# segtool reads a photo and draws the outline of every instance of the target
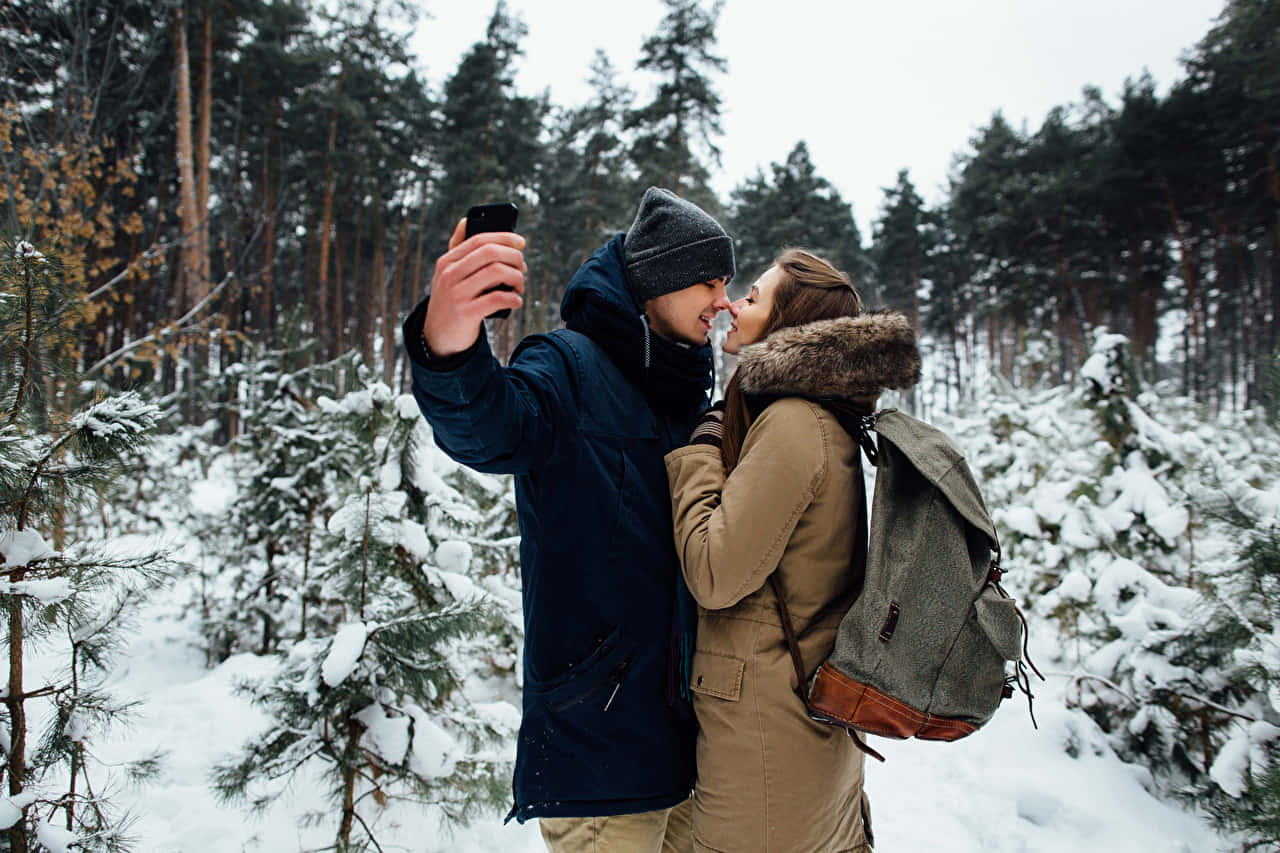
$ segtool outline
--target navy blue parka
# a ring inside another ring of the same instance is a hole
[[[484,332],[469,352],[445,359],[431,359],[421,343],[425,301],[405,321],[405,339],[413,364],[413,392],[439,446],[454,459],[481,472],[514,474],[519,525],[525,635],[523,709],[516,759],[512,815],[522,822],[533,817],[603,816],[667,808],[689,797],[694,781],[694,721],[679,700],[672,702],[668,683],[675,587],[680,571],[674,541],[664,454],[684,443],[705,404],[712,377],[710,347],[684,347],[651,334],[625,280],[620,234],[586,260],[571,281],[561,309],[567,328],[523,340],[504,369],[491,354]]]

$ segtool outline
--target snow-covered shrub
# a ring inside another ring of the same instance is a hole
[[[128,816],[117,814],[105,792],[118,771],[139,780],[156,769],[152,756],[113,769],[95,759],[94,744],[107,728],[125,716],[129,706],[105,689],[113,656],[135,608],[161,578],[165,563],[157,552],[117,538],[86,538],[76,523],[139,450],[159,416],[158,408],[134,392],[102,396],[81,406],[79,388],[71,372],[74,332],[80,320],[73,295],[55,258],[22,240],[0,243],[0,483],[0,610],[6,629],[8,673],[0,713],[4,779],[9,795],[0,799],[0,824],[9,850],[26,852],[38,843],[49,849],[116,851],[128,849]]]
[[[1242,812],[1280,817],[1279,801],[1264,792],[1278,780],[1268,775],[1280,732],[1272,683],[1280,674],[1280,654],[1267,654],[1277,639],[1271,577],[1257,568],[1280,517],[1280,439],[1257,414],[1211,416],[1184,399],[1170,398],[1140,385],[1129,365],[1126,339],[1099,333],[1077,387],[1030,392],[1007,387],[983,402],[983,417],[957,420],[953,432],[975,462],[1001,537],[1011,587],[1061,634],[1035,644],[1053,658],[1045,668],[1070,681],[1068,697],[1095,718],[1120,756],[1147,765],[1160,789],[1210,807],[1228,824],[1243,829]]]
[[[236,497],[218,523],[234,535],[218,540],[222,547],[216,575],[209,580],[212,591],[204,596],[203,621],[211,658],[219,661],[242,650],[266,654],[277,650],[282,640],[307,637],[309,612],[317,602],[316,563],[317,540],[327,517],[337,509],[336,485],[355,476],[369,450],[348,430],[336,429],[312,401],[335,390],[338,375],[356,372],[351,357],[316,366],[297,365],[297,355],[287,349],[266,352],[252,361],[244,383],[247,403],[238,414],[244,429],[233,445]]]
[[[338,399],[320,398],[306,431],[316,454],[327,443],[329,466],[322,479],[331,493],[313,540],[314,595],[305,635],[280,644],[285,658],[275,678],[247,688],[274,721],[267,732],[250,737],[237,759],[220,767],[213,782],[221,796],[264,806],[280,794],[298,771],[319,766],[332,791],[337,849],[364,849],[375,844],[372,815],[394,801],[435,804],[450,818],[465,819],[477,806],[499,804],[507,789],[509,745],[519,714],[508,702],[477,703],[461,688],[468,678],[514,667],[516,637],[508,626],[519,618],[508,595],[512,530],[507,505],[508,483],[459,473],[435,446],[411,396],[395,397],[383,383],[372,381]],[[307,461],[296,456],[293,476],[285,465],[271,476],[287,479],[307,471]],[[445,481],[459,478],[466,489],[486,498],[483,504]],[[479,660],[477,651],[497,646],[500,659]],[[257,523],[268,527],[274,518],[265,501]]]

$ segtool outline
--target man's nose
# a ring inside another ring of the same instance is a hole
[[[711,305],[718,311],[729,310],[736,318],[736,312],[734,309],[733,304],[728,298],[726,288],[724,284],[718,284],[716,291],[716,296]]]

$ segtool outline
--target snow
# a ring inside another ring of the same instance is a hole
[[[404,760],[410,746],[409,717],[403,714],[390,715],[380,703],[374,702],[354,716],[367,727],[360,740],[361,746],[375,753],[390,765],[398,765]]]
[[[463,541],[451,540],[446,540],[437,547],[435,554],[435,563],[442,571],[461,574],[466,572],[470,566],[473,555],[473,550],[470,544]]]
[[[1132,853],[1143,850],[1208,853],[1232,848],[1191,813],[1151,795],[1149,774],[1116,758],[1106,737],[1085,713],[1067,706],[1068,678],[1052,675],[1038,690],[1035,707],[1039,730],[1033,728],[1021,700],[1006,701],[990,724],[969,738],[950,744],[874,739],[873,745],[887,757],[887,763],[867,762],[866,777],[879,849],[957,853]],[[178,586],[152,604],[113,678],[112,688],[141,702],[138,725],[120,731],[100,749],[105,761],[118,761],[160,748],[166,752],[160,779],[148,786],[120,788],[119,805],[136,811],[139,849],[179,853],[229,853],[315,849],[331,844],[336,817],[321,777],[306,772],[260,817],[247,816],[244,805],[219,803],[208,786],[209,771],[267,726],[265,716],[234,688],[239,682],[267,679],[280,663],[244,653],[208,670],[196,645],[198,624],[181,604],[191,592]],[[546,850],[535,822],[503,824],[504,809],[480,813],[471,825],[449,830],[432,807],[393,806],[378,828],[384,848],[431,853],[541,853]],[[416,706],[392,713],[374,703],[361,714],[369,729],[362,744],[389,758],[403,754],[410,719],[413,737],[406,758],[425,777],[448,776],[467,753],[442,721]],[[469,708],[474,719],[514,738],[520,712],[511,702],[489,700],[487,688],[473,680],[463,690],[479,698]],[[339,630],[325,663],[354,659],[367,628],[356,622]],[[1032,641],[1052,643],[1047,631],[1037,625]],[[1066,576],[1064,586],[1082,587],[1087,581]],[[1037,659],[1047,656],[1045,648],[1032,648]],[[333,665],[329,675],[347,669]]]
[[[414,722],[413,754],[411,760],[411,767],[423,777],[428,779],[446,777],[454,771],[457,762],[459,749],[453,738],[420,707],[410,706],[407,710]]]
[[[354,670],[364,649],[368,633],[367,625],[357,622],[347,624],[339,628],[333,639],[330,649],[321,666],[322,681],[329,687],[335,687],[342,683]]]
[[[996,511],[994,520],[1002,523],[1026,537],[1038,537],[1041,533],[1039,521],[1035,510],[1028,506],[1015,506]]]
[[[37,798],[33,791],[28,790],[14,796],[0,797],[0,829],[6,829],[10,827],[20,819],[23,809],[35,802]]]
[[[39,843],[45,847],[48,853],[70,853],[71,846],[79,839],[77,835],[48,821],[43,821],[38,824],[36,836]]]
[[[18,239],[15,244],[13,256],[15,260],[42,264],[47,263],[47,258],[43,253],[36,249],[34,245],[23,239]]]
[[[160,416],[160,408],[148,402],[137,392],[129,391],[120,393],[94,404],[71,419],[70,428],[75,431],[86,431],[103,436],[112,436],[131,433],[139,436],[148,430]]]
[[[42,579],[0,583],[0,591],[8,594],[29,596],[38,599],[43,605],[51,605],[66,600],[74,593],[69,579],[65,577]]]
[[[23,530],[7,530],[0,532],[0,557],[3,561],[0,568],[6,569],[26,567],[35,562],[53,558],[59,555],[48,544],[36,530],[28,528]]]
[[[1231,796],[1240,797],[1246,786],[1246,776],[1252,764],[1258,763],[1263,770],[1266,766],[1265,757],[1257,747],[1280,736],[1280,729],[1263,721],[1237,725],[1233,735],[1222,748],[1210,769],[1210,775],[1219,786]]]
[[[1108,734],[1080,706],[1081,684],[1128,666],[1134,683],[1167,684],[1178,672],[1149,647],[1177,625],[1194,625],[1201,594],[1187,586],[1187,573],[1230,558],[1239,544],[1185,514],[1185,496],[1168,483],[1169,470],[1152,460],[1158,448],[1178,465],[1239,473],[1212,485],[1249,513],[1280,519],[1280,491],[1251,447],[1232,448],[1223,425],[1176,428],[1136,407],[1137,438],[1122,454],[1098,439],[1087,412],[1060,407],[1049,394],[1023,399],[1003,412],[1011,426],[1006,439],[992,433],[986,416],[955,424],[1001,531],[1008,585],[1027,614],[1032,655],[1050,680],[1035,684],[1036,730],[1020,697],[1005,703],[988,726],[955,744],[872,739],[888,762],[867,761],[866,774],[878,849],[956,853],[1131,853],[1138,851],[1225,853],[1241,845],[1214,832],[1195,808],[1161,796],[1150,772],[1115,753],[1116,733],[1166,729],[1174,724],[1168,711],[1149,705]],[[358,665],[373,625],[355,621],[295,644],[291,661],[242,653],[211,665],[203,651],[199,607],[201,578],[194,573],[155,595],[138,620],[106,684],[114,694],[138,702],[135,723],[90,740],[106,768],[162,751],[160,778],[140,786],[127,785],[118,771],[103,770],[116,807],[136,814],[137,849],[167,853],[233,853],[331,848],[337,819],[329,781],[315,764],[304,767],[281,797],[256,816],[242,803],[220,803],[208,783],[212,770],[261,738],[270,721],[239,687],[267,683],[292,662],[324,654],[315,691],[345,683]],[[355,415],[392,402],[396,416],[416,422],[410,469],[430,508],[427,526],[402,519],[403,493],[387,491],[400,476],[399,461],[380,470],[365,495],[333,510],[327,529],[340,536],[357,537],[369,512],[380,540],[402,546],[453,599],[496,601],[512,636],[519,636],[521,597],[517,572],[486,566],[495,550],[515,542],[495,524],[483,540],[466,527],[482,518],[469,494],[499,495],[503,481],[463,470],[436,448],[411,399],[377,387],[321,406]],[[465,720],[413,705],[395,707],[379,688],[361,711],[361,747],[430,779],[446,778],[477,756],[460,723],[480,724],[502,736],[489,750],[510,758],[519,724],[519,642],[512,647],[486,648],[487,674],[472,672],[457,689]],[[535,822],[503,824],[504,807],[480,812],[470,825],[450,829],[434,805],[393,804],[374,816],[383,850],[539,853],[545,849]],[[1240,721],[1215,758],[1210,775],[1225,792],[1239,794],[1248,773],[1265,766],[1264,747],[1280,735],[1273,725]],[[232,467],[219,456],[178,503],[213,521],[237,500]],[[1103,646],[1072,641],[1051,622],[1053,610],[1083,604],[1079,619],[1116,629]],[[1237,656],[1280,670],[1280,625]],[[1099,339],[1089,371],[1101,387],[1110,387],[1118,336]],[[0,829],[35,799],[30,791],[20,799],[0,798]],[[54,655],[32,660],[27,683],[42,684],[59,663]],[[50,851],[67,850],[74,839],[49,823],[40,841]],[[1145,563],[1131,545],[1150,541],[1168,561]],[[72,718],[68,733],[81,738],[86,720]],[[30,541],[24,553],[44,553],[48,543]],[[1099,459],[1115,457],[1115,468],[1101,471]],[[185,540],[176,552],[200,553]],[[181,517],[177,505],[157,509]]]
[[[1123,335],[1105,333],[1105,330],[1100,330],[1095,340],[1089,357],[1081,367],[1078,373],[1081,377],[1096,384],[1096,389],[1103,394],[1119,388],[1119,378],[1113,370],[1118,355],[1117,351],[1129,342]]]

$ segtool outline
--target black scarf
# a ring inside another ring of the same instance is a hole
[[[650,331],[642,315],[630,313],[621,306],[594,292],[586,291],[579,299],[566,324],[569,329],[586,335],[602,347],[627,378],[636,385],[655,408],[665,412],[681,414],[699,412],[707,404],[707,391],[712,387],[713,358],[711,345],[686,346],[668,340]]]

